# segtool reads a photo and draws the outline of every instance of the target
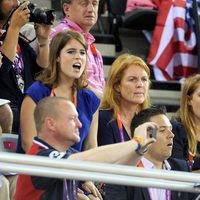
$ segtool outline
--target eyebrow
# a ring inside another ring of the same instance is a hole
[[[86,2],[88,2],[88,0],[79,0],[79,3]]]
[[[160,126],[157,128],[172,128],[172,126]]]
[[[71,50],[84,50],[85,52],[85,49],[83,48],[79,49],[71,47],[71,48],[66,49],[66,51]]]

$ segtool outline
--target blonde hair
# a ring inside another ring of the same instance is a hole
[[[185,128],[186,128],[188,140],[188,150],[193,156],[198,155],[199,157],[199,154],[197,152],[197,142],[198,144],[197,138],[197,134],[198,132],[195,124],[194,117],[194,113],[191,105],[189,105],[189,102],[197,88],[200,86],[200,74],[195,74],[197,75],[192,76],[187,79],[183,85],[181,99],[180,104],[180,108],[179,112],[180,114],[180,118]]]
[[[100,105],[100,109],[104,110],[108,110],[112,109],[114,112],[114,116],[116,119],[116,115],[120,110],[120,96],[119,92],[115,89],[117,85],[119,85],[123,77],[124,73],[124,71],[130,67],[131,65],[135,65],[140,67],[144,69],[148,75],[148,79],[150,76],[150,72],[149,68],[143,60],[139,57],[126,53],[121,55],[113,62],[113,63],[109,71],[108,76],[108,77],[102,100]],[[147,98],[144,101],[139,107],[139,111],[146,108],[150,106],[149,96],[147,94]],[[150,84],[150,79],[149,82]]]

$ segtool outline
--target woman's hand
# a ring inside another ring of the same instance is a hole
[[[88,192],[92,194],[87,196],[90,198],[91,199],[98,199],[103,200],[103,199],[100,193],[96,187],[93,182],[89,181],[87,181],[83,183],[82,186],[83,189]]]

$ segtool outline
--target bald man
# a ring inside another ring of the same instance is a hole
[[[26,154],[35,155],[46,156],[51,158],[60,159],[76,160],[123,164],[137,165],[145,151],[155,140],[155,139],[149,137],[148,128],[157,126],[153,123],[146,123],[136,128],[134,138],[127,142],[109,145],[96,148],[84,152],[78,153],[71,146],[75,143],[79,142],[80,139],[79,134],[79,130],[82,125],[78,118],[78,113],[74,104],[62,97],[47,97],[40,101],[36,107],[34,113],[34,117],[38,136],[34,138],[32,147]],[[52,178],[36,177],[25,175],[19,175],[17,182],[16,192],[14,198],[16,200],[37,200],[41,199],[45,200],[66,199],[73,200],[77,199],[77,185],[74,180],[65,180]]]

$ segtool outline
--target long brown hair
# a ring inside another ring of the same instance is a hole
[[[41,72],[37,78],[36,79],[41,81],[43,84],[53,88],[57,87],[59,80],[59,62],[58,64],[57,59],[59,56],[61,51],[65,46],[68,42],[74,39],[78,41],[84,48],[87,53],[87,49],[85,40],[83,36],[78,32],[76,31],[66,30],[57,34],[52,40],[50,44],[49,64],[49,66]],[[79,89],[77,88],[82,88],[87,87],[86,70],[86,65],[85,68],[80,78],[75,80],[74,83],[74,88]]]
[[[200,86],[200,74],[197,74],[188,78],[187,79],[183,85],[182,89],[182,93],[180,103],[180,108],[179,112],[180,114],[180,118],[185,128],[186,128],[188,140],[188,150],[193,156],[197,155],[200,156],[200,154],[197,153],[197,137],[198,131],[195,124],[194,117],[194,113],[192,107],[189,103],[189,102],[197,88]]]
[[[120,84],[121,81],[125,70],[131,66],[131,65],[135,65],[139,66],[145,70],[148,76],[149,79],[150,75],[150,71],[149,68],[143,60],[139,57],[126,53],[121,55],[113,62],[113,63],[109,71],[106,85],[104,94],[100,105],[100,109],[104,110],[108,110],[112,109],[114,112],[114,116],[115,118],[118,111],[119,113],[120,107],[120,97],[119,92],[115,89],[118,84]],[[147,94],[147,98],[144,101],[139,107],[139,111],[146,108],[150,105],[149,97]]]

